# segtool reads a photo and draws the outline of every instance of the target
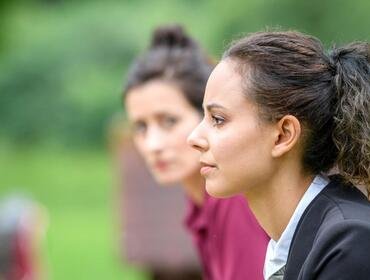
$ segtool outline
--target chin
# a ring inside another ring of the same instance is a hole
[[[216,184],[213,182],[207,182],[206,180],[206,189],[207,193],[213,197],[218,198],[227,198],[234,195],[236,194],[232,192],[226,188],[225,189],[225,184]]]
[[[161,185],[165,186],[169,186],[174,185],[179,183],[180,179],[176,176],[169,174],[154,174],[155,180]]]

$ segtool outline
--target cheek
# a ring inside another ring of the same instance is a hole
[[[252,186],[259,182],[264,181],[266,177],[268,177],[271,171],[271,158],[267,144],[260,136],[256,135],[252,137],[244,137],[237,139],[239,141],[234,141],[230,143],[229,147],[223,155],[225,164],[225,176],[231,178],[232,184],[234,184],[236,188]]]
[[[178,137],[178,140],[174,143],[175,147],[175,151],[177,154],[177,156],[183,163],[188,162],[194,162],[198,163],[199,162],[200,152],[199,152],[188,145],[187,140],[187,138],[190,133],[190,130],[189,133],[184,134],[180,137]]]
[[[267,150],[265,147],[264,142],[261,135],[258,134],[255,129],[238,130],[234,129],[233,131],[229,131],[229,133],[224,133],[221,137],[220,135],[213,141],[211,149],[216,162],[223,168],[230,172],[236,172],[242,168],[247,168],[249,169],[259,165],[265,161]],[[239,133],[235,133],[236,130]]]
[[[239,157],[241,150],[243,150],[245,145],[245,141],[235,134],[231,135],[228,133],[221,135],[215,135],[209,142],[211,152],[213,156],[217,163],[221,165],[226,164],[231,161]]]
[[[144,159],[146,160],[148,155],[147,154],[146,152],[147,150],[145,146],[145,141],[144,141],[141,139],[136,137],[133,139],[134,143],[134,144],[137,150]]]
[[[190,134],[195,127],[196,126],[191,124],[186,127],[177,133],[173,138],[173,146],[179,160],[180,161],[184,164],[194,164],[199,165],[199,162],[200,152],[194,149],[188,144],[187,139]]]
[[[180,127],[173,132],[172,143],[173,141],[173,146],[177,147],[177,149],[182,150],[193,150],[195,149],[191,148],[187,141],[188,136],[190,135],[193,130],[198,124],[198,122],[194,120],[192,120],[185,123]]]

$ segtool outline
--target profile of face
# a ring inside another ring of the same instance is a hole
[[[201,120],[201,115],[188,101],[181,91],[173,84],[167,81],[153,80],[132,89],[128,93],[126,99],[126,107],[129,120],[132,125],[134,142],[138,150],[145,160],[151,172],[159,183],[164,184],[180,183],[195,174],[199,174],[200,165],[199,160],[199,152],[193,149],[187,144],[186,139],[191,132]]]
[[[240,74],[236,71],[235,62],[227,59],[220,62],[213,71],[208,81],[203,104],[205,114],[203,119],[188,138],[188,143],[194,148],[200,151],[201,173],[205,178],[207,192],[216,197],[227,197],[238,193],[257,192],[262,189],[258,188],[274,171],[274,160],[271,154],[274,144],[275,131],[273,126],[261,120],[256,105],[246,97],[242,86]]]

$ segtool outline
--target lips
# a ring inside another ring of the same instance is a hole
[[[205,162],[201,161],[200,164],[201,162],[201,167],[200,172],[202,176],[206,176],[208,175],[218,167],[214,164],[212,164]]]
[[[155,169],[159,170],[160,171],[164,171],[168,168],[169,164],[169,162],[167,161],[162,160],[159,160],[155,161],[153,165]]]

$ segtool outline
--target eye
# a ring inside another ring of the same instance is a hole
[[[222,125],[223,123],[224,125],[225,120],[224,118],[216,115],[211,115],[212,123],[213,126],[217,127]]]
[[[166,129],[170,129],[172,128],[178,123],[179,119],[176,117],[170,116],[166,116],[162,118],[160,122],[161,126]]]
[[[133,123],[133,133],[137,135],[140,134],[145,134],[146,130],[147,130],[147,126],[145,122],[141,121],[140,121]]]

